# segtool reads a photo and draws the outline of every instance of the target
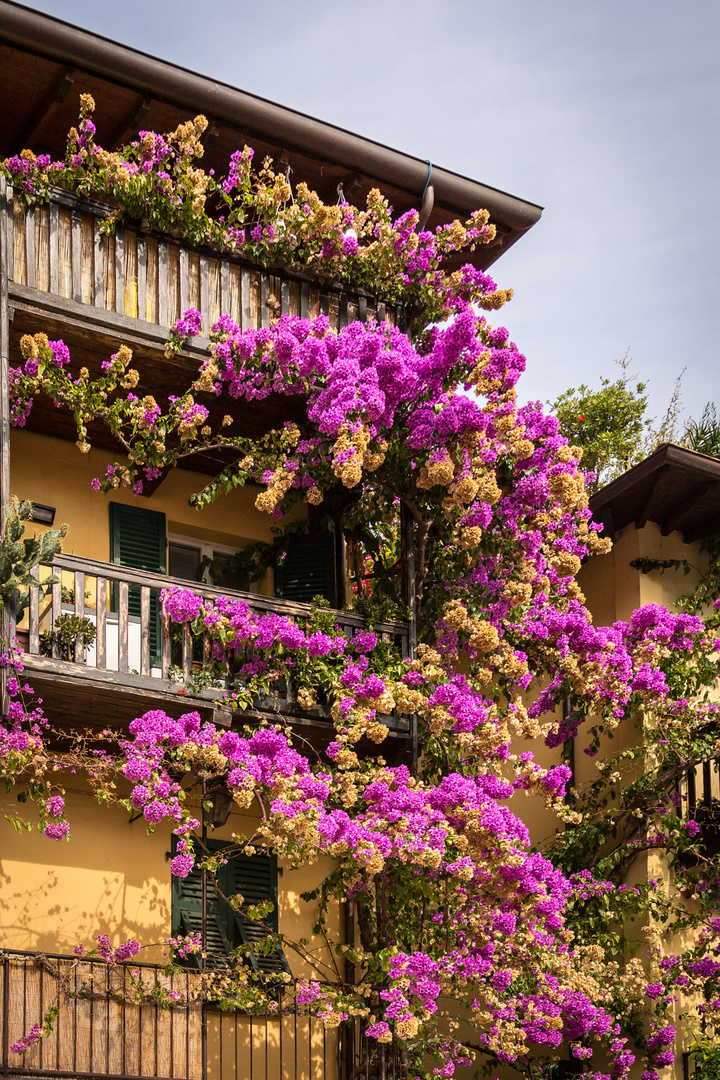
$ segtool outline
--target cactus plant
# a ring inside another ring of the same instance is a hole
[[[19,588],[39,588],[43,590],[58,580],[52,574],[41,581],[32,575],[32,570],[38,565],[51,563],[61,551],[61,542],[67,531],[66,523],[43,534],[24,538],[25,522],[31,519],[32,503],[26,500],[22,501],[13,496],[7,513],[0,546],[0,604],[4,605],[7,598]]]

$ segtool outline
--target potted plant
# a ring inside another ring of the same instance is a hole
[[[56,620],[54,630],[45,632],[41,635],[40,646],[41,655],[52,656],[54,646],[58,647],[61,658],[67,661],[75,661],[75,645],[78,640],[82,640],[83,648],[83,656],[81,663],[85,658],[85,651],[94,644],[96,635],[96,627],[90,619],[72,614],[63,614]]]

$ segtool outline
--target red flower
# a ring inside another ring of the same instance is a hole
[[[581,423],[585,422],[585,417],[583,414],[579,414],[577,418],[579,420],[577,421]]]

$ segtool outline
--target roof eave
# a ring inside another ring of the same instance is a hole
[[[303,150],[310,146],[320,155],[342,167],[421,195],[428,176],[427,162],[374,141],[173,64],[8,0],[0,0],[0,36],[10,43],[78,67],[182,107],[231,124],[240,125],[250,133],[276,141],[290,149]],[[533,226],[542,215],[542,207],[434,165],[432,175],[436,202],[455,213],[468,214],[479,208],[487,209],[492,217],[521,234]]]

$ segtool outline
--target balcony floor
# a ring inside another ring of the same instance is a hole
[[[27,680],[43,702],[43,710],[55,729],[69,732],[80,729],[99,733],[107,728],[125,732],[132,720],[150,710],[161,709],[174,719],[192,711],[199,713],[203,721],[226,727],[275,720],[288,725],[293,734],[318,752],[322,752],[334,738],[335,731],[327,712],[320,708],[302,714],[297,706],[265,699],[254,708],[240,712],[226,707],[222,699],[178,693],[174,684],[162,679],[98,669],[89,665],[25,653],[22,658]],[[365,738],[356,747],[361,756],[381,755],[391,764],[410,763],[411,739],[407,718],[388,718],[389,730],[385,741],[378,745]]]

